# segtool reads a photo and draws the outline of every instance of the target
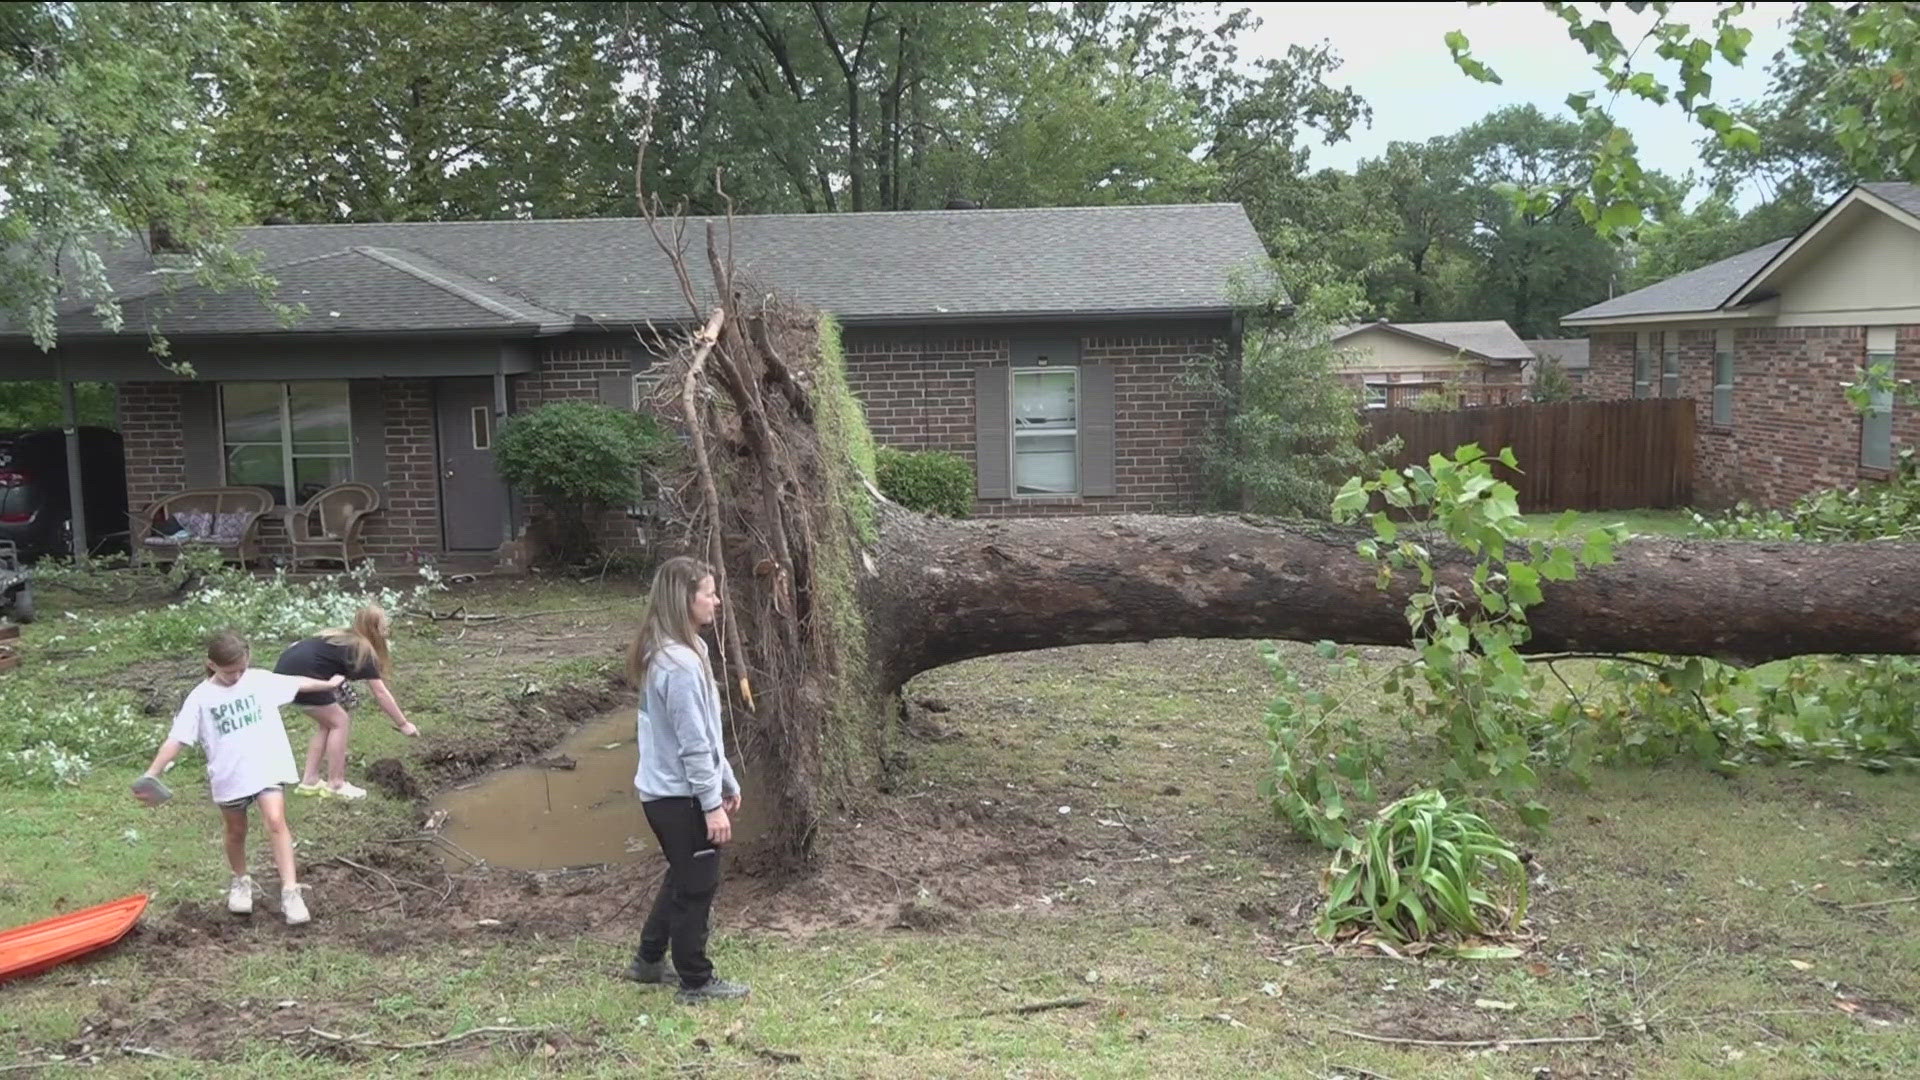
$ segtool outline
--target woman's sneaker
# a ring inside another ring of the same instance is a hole
[[[323,783],[317,781],[311,784],[302,782],[293,787],[294,793],[303,795],[324,796],[332,794],[332,790]]]
[[[310,921],[311,916],[304,899],[303,892],[304,886],[295,885],[283,888],[281,896],[283,912],[287,925],[294,926],[304,924]]]
[[[670,967],[666,959],[647,963],[636,957],[622,973],[622,977],[631,981],[645,985],[678,985],[680,981],[677,971]]]
[[[748,996],[750,988],[744,984],[731,982],[715,977],[700,987],[691,989],[684,987],[676,993],[676,1001],[682,1004],[697,1004],[710,1001],[739,999]]]
[[[235,875],[231,881],[227,896],[227,908],[229,912],[238,915],[246,915],[252,913],[253,905],[254,882],[249,875]]]
[[[368,794],[366,790],[344,780],[339,786],[328,788],[329,794],[343,799],[352,800],[364,799]]]

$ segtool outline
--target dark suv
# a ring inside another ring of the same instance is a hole
[[[0,432],[0,539],[13,541],[22,560],[71,552],[71,521],[65,435],[60,429]],[[97,552],[108,546],[102,540],[112,538],[123,544],[128,529],[126,477],[121,435],[107,428],[83,427],[78,430],[86,526],[92,549]]]

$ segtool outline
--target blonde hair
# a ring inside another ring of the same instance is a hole
[[[712,576],[712,570],[699,560],[686,556],[675,556],[661,564],[654,576],[639,630],[628,652],[628,672],[635,686],[641,684],[655,655],[670,645],[679,644],[694,650],[711,677],[702,644],[691,614],[691,603],[703,580]]]
[[[389,644],[390,622],[385,610],[376,604],[368,604],[357,611],[350,626],[325,630],[319,636],[328,643],[348,649],[355,671],[374,665],[383,679],[389,675],[391,665]]]
[[[250,646],[244,638],[236,633],[227,631],[215,635],[208,639],[206,649],[207,660],[215,666],[226,666],[246,660],[250,654]]]

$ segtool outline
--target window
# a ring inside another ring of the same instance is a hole
[[[1652,344],[1648,333],[1637,334],[1634,356],[1633,398],[1646,398],[1652,396]]]
[[[1674,331],[1668,331],[1661,335],[1662,344],[1661,357],[1661,396],[1668,398],[1680,397],[1680,369],[1679,334]]]
[[[488,406],[472,407],[471,414],[472,441],[473,449],[482,451],[490,449],[491,441],[491,410]]]
[[[1366,409],[1385,409],[1388,404],[1389,387],[1385,383],[1371,382],[1364,383],[1365,405]]]
[[[1078,491],[1078,369],[1049,368],[1036,370],[1018,370],[1013,373],[1011,398],[1015,496],[1070,495]]]
[[[1873,391],[1862,419],[1862,438],[1860,464],[1862,468],[1887,469],[1892,468],[1892,418],[1893,396],[1891,387]],[[1867,331],[1867,365],[1870,370],[1884,368],[1891,375],[1895,359],[1893,327],[1873,327]]]
[[[1734,364],[1733,341],[1734,333],[1731,329],[1715,330],[1714,372],[1712,406],[1712,424],[1728,428],[1732,423]]]
[[[348,383],[342,380],[286,383],[225,383],[220,385],[221,421],[226,482],[230,485],[262,487],[274,493],[277,503],[299,503],[334,483],[350,479],[352,450]]]
[[[657,365],[632,375],[632,401],[634,409],[641,410],[659,387],[663,374]]]

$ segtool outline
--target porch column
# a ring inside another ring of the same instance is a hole
[[[67,377],[62,349],[56,348],[54,352],[55,372],[61,402],[70,508],[71,536],[71,552],[77,566],[85,563],[90,549],[85,510],[80,443],[77,427],[77,414],[73,385]]]
[[[500,351],[493,376],[494,414],[493,430],[496,439],[507,415],[508,407],[507,355],[504,346]],[[510,543],[516,539],[515,533],[514,492],[509,489],[507,498],[503,500],[503,543]]]

